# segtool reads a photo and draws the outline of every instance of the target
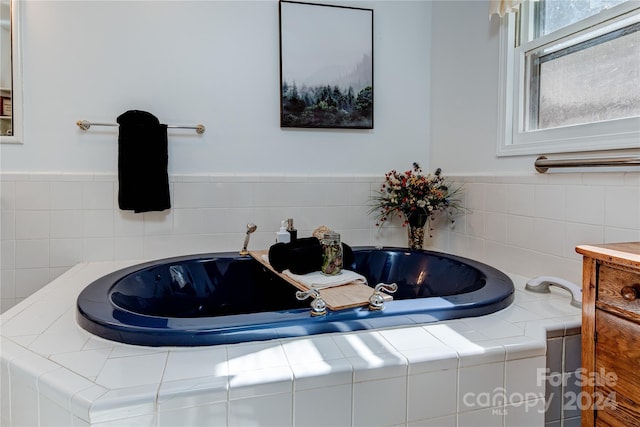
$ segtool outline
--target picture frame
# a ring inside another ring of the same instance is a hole
[[[280,123],[282,128],[322,128],[373,129],[374,120],[373,85],[373,9],[282,0],[279,3],[280,44]]]

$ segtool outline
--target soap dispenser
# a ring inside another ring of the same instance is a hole
[[[290,235],[288,231],[287,230],[287,222],[288,221],[285,220],[281,221],[281,226],[279,230],[276,234],[276,243],[289,243],[291,239],[290,240]]]

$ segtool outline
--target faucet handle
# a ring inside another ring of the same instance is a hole
[[[388,293],[395,293],[399,286],[395,283],[388,284],[382,283],[378,283],[374,288],[374,292],[369,299],[369,310],[382,310],[384,307],[384,296],[381,291]]]
[[[327,304],[321,296],[319,290],[315,288],[311,288],[306,291],[296,291],[296,298],[299,300],[304,300],[310,297],[314,298],[311,304],[311,316],[322,316],[327,314]]]

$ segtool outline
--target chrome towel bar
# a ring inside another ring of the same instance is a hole
[[[75,123],[79,128],[85,131],[89,130],[91,126],[107,126],[116,127],[120,125],[114,123],[104,123],[90,122],[86,120],[79,120]],[[197,134],[203,134],[206,130],[204,125],[198,124],[194,126],[167,125],[167,128],[193,129],[195,129]]]
[[[549,159],[545,156],[539,156],[534,163],[535,168],[538,173],[545,173],[550,168],[576,167],[599,166],[640,166],[640,157],[635,156],[617,157],[595,158],[571,159]]]

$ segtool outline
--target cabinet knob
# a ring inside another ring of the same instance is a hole
[[[623,298],[628,301],[633,301],[637,299],[640,295],[639,289],[640,285],[635,284],[637,285],[628,286],[624,286],[621,290],[620,292]]]

